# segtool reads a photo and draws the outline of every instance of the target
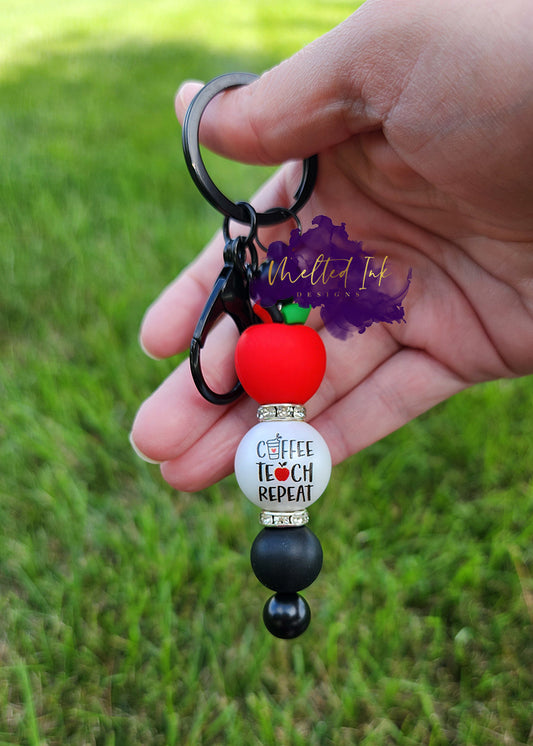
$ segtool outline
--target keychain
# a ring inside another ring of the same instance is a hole
[[[297,213],[310,197],[317,178],[318,156],[303,160],[302,177],[291,208],[275,207],[259,214],[248,202],[231,202],[213,183],[200,156],[199,129],[202,114],[213,97],[225,89],[250,83],[258,77],[249,73],[231,73],[212,80],[199,91],[187,110],[183,128],[183,149],[189,172],[203,196],[224,215],[223,228],[224,241],[223,266],[194,331],[190,349],[190,363],[193,379],[201,395],[213,404],[227,405],[245,393],[258,403],[258,423],[242,438],[235,456],[235,476],[244,495],[260,509],[261,530],[251,548],[251,565],[258,580],[272,592],[263,609],[263,623],[276,638],[293,639],[307,630],[312,612],[300,592],[312,584],[322,569],[323,553],[319,540],[308,526],[308,509],[325,492],[331,473],[331,459],[327,444],[318,431],[306,422],[306,402],[317,392],[326,371],[326,351],[319,333],[304,323],[311,308],[319,306],[326,329],[343,340],[355,329],[361,333],[375,321],[404,321],[402,305],[411,277],[399,292],[387,293],[386,259],[377,269],[358,242],[350,241],[343,226],[335,226],[327,216],[316,216],[311,229],[303,233]],[[230,315],[240,335],[235,349],[235,365],[238,381],[229,392],[214,392],[206,382],[200,356],[210,330],[224,314]],[[296,224],[288,245],[277,241],[268,247],[265,261],[259,266],[257,246],[262,248],[257,235],[258,227],[278,224],[292,219]],[[230,238],[229,224],[232,219],[249,227],[246,235]]]

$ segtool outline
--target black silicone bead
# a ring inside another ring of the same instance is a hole
[[[272,590],[282,593],[292,593],[308,587],[316,578],[320,572],[322,566],[323,554],[320,542],[313,532],[307,526],[301,527],[277,528],[265,528],[257,536],[252,546],[250,555],[252,567],[256,576],[261,583]]]
[[[263,620],[266,627],[269,632],[276,637],[283,639],[292,639],[297,637],[303,633],[309,625],[311,618],[311,611],[305,599],[296,593],[287,593],[285,594],[277,593],[269,599],[265,605],[263,612]]]

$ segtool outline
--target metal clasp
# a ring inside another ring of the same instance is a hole
[[[249,326],[261,322],[253,311],[250,300],[249,289],[250,282],[257,267],[257,254],[251,239],[252,234],[255,230],[255,225],[252,226],[249,237],[228,238],[226,220],[224,226],[226,242],[224,253],[224,264],[196,326],[190,346],[190,363],[193,380],[203,397],[212,403],[223,405],[231,403],[239,397],[243,390],[239,381],[228,393],[220,394],[213,391],[205,381],[201,365],[201,351],[211,330],[218,320],[225,314],[229,315],[235,324],[240,334]],[[246,263],[247,249],[251,256],[251,264]]]

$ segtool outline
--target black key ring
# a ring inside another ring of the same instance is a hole
[[[217,188],[211,179],[202,160],[199,143],[199,134],[200,120],[207,105],[217,94],[229,88],[248,84],[257,79],[257,75],[245,72],[236,72],[222,75],[208,82],[196,95],[187,110],[183,126],[182,138],[184,155],[190,173],[196,185],[205,198],[222,214],[238,222],[246,224],[250,219],[247,211],[241,204],[232,202]],[[318,157],[314,155],[303,161],[303,170],[301,182],[294,196],[295,202],[289,210],[295,214],[308,200],[315,185],[318,167]],[[273,225],[287,220],[287,208],[274,208],[263,213],[257,213],[257,226]]]

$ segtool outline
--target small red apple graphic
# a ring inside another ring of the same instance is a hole
[[[274,475],[278,481],[284,481],[288,479],[290,475],[290,472],[288,468],[285,468],[285,463],[280,463],[279,467],[274,470]]]

